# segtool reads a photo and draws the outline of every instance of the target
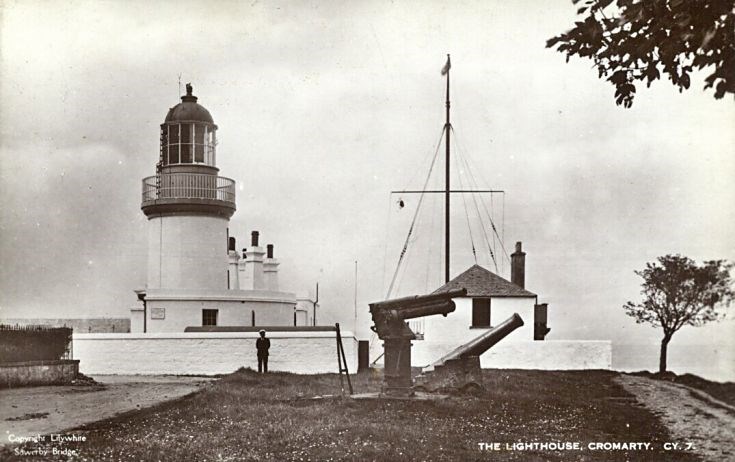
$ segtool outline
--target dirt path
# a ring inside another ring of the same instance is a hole
[[[154,405],[164,401],[177,398],[195,391],[213,379],[198,377],[155,376],[98,376],[94,379],[100,382],[101,386],[51,386],[8,389],[0,390],[0,446],[13,443],[15,437],[40,435],[56,433],[85,424],[115,416],[121,413]]]
[[[615,379],[629,392],[635,395],[637,400],[661,419],[680,448],[684,447],[689,443],[693,444],[692,452],[702,456],[704,460],[735,460],[735,407],[720,401],[701,391],[679,384],[628,375],[622,375]]]

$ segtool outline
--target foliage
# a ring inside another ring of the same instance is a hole
[[[546,46],[566,54],[567,60],[574,55],[593,60],[600,77],[610,81],[616,88],[616,104],[631,107],[636,91],[635,81],[645,81],[648,87],[664,73],[680,91],[690,88],[692,71],[708,68],[710,73],[705,79],[705,89],[714,88],[714,97],[720,99],[727,93],[735,94],[735,0],[586,0],[576,13],[587,16],[576,23],[574,28],[548,40]],[[581,0],[572,0],[576,5]]]
[[[665,334],[671,335],[686,324],[697,326],[720,319],[725,315],[718,312],[716,308],[721,305],[728,306],[735,295],[731,287],[729,269],[733,267],[722,260],[708,261],[699,266],[691,259],[677,255],[668,255],[658,258],[658,263],[647,263],[645,270],[634,272],[643,278],[642,290],[643,302],[636,304],[629,302],[624,306],[627,314],[635,318],[637,323],[649,323],[656,327],[662,327]]]
[[[705,261],[700,267],[691,259],[678,255],[667,255],[658,258],[658,263],[647,263],[644,270],[634,272],[643,278],[642,289],[643,301],[639,303],[627,302],[623,307],[628,315],[634,318],[637,323],[647,323],[663,329],[664,335],[661,354],[660,372],[666,371],[666,346],[675,332],[685,325],[699,326],[708,322],[717,321],[725,315],[717,310],[721,307],[728,307],[735,296],[729,271],[734,266],[722,260]]]

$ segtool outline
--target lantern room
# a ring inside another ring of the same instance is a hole
[[[197,97],[193,95],[191,84],[186,84],[186,94],[181,97],[181,102],[169,110],[164,121],[160,126],[160,151],[155,175],[143,179],[142,210],[149,218],[173,214],[199,214],[230,218],[235,210],[235,182],[231,179],[219,176],[216,160],[217,127],[209,111],[197,102]]]
[[[170,109],[161,128],[161,166],[196,164],[216,167],[216,133],[217,127],[211,115],[207,109],[197,103],[197,97],[192,94],[192,85],[186,84],[187,94],[181,97],[182,102]]]

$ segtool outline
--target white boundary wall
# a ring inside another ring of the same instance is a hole
[[[503,340],[488,350],[480,356],[481,367],[486,368],[532,369],[551,370],[606,369],[612,369],[612,342],[608,340],[596,340],[592,341],[578,340],[513,341]],[[416,367],[426,366],[436,361],[459,345],[452,343],[431,343],[418,340],[412,342],[412,365]],[[382,341],[377,338],[371,347],[370,360],[374,360],[382,351]]]
[[[233,372],[241,367],[250,367],[257,370],[256,339],[260,335],[256,332],[219,333],[82,334],[73,334],[73,358],[80,360],[79,371],[87,375],[100,374],[152,375],[159,374],[221,374]],[[283,371],[303,374],[326,373],[338,373],[335,331],[304,332],[272,332],[268,333],[271,343],[269,362],[269,371]],[[342,331],[341,335],[349,369],[352,374],[357,371],[357,340],[352,332]]]
[[[543,341],[515,342],[501,342],[495,345],[481,356],[481,367],[486,368],[506,368],[527,369],[560,370],[603,369],[608,370],[612,368],[612,341],[552,340]]]

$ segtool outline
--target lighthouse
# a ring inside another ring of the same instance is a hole
[[[199,103],[190,84],[186,84],[186,93],[178,104],[170,108],[160,128],[160,148],[154,176],[143,178],[141,209],[147,218],[148,255],[146,285],[144,289],[136,290],[138,302],[131,310],[131,331],[136,332],[184,332],[188,328],[280,326],[294,325],[297,300],[294,293],[280,291],[278,279],[278,262],[274,257],[274,244],[267,244],[267,257],[260,244],[258,231],[253,230],[249,249],[237,252],[235,238],[229,231],[230,219],[236,211],[236,182],[221,175],[216,165],[218,127],[209,111]]]
[[[227,253],[229,220],[236,210],[235,183],[232,179],[220,176],[216,163],[217,127],[209,111],[197,102],[197,97],[192,94],[192,86],[187,83],[187,94],[181,97],[181,102],[169,110],[160,128],[160,153],[155,176],[144,178],[141,209],[148,219],[148,264],[147,289],[226,290],[228,285],[227,275],[228,265]]]

